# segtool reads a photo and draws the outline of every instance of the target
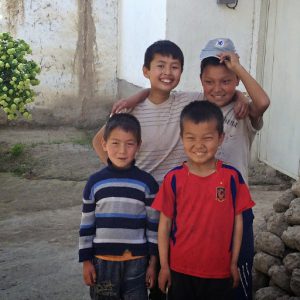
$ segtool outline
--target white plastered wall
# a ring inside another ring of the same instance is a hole
[[[235,9],[230,9],[223,5],[218,5],[216,0],[191,0],[187,1],[175,0],[162,1],[158,0],[149,2],[145,0],[138,1],[130,0],[121,0],[119,6],[119,51],[118,78],[143,87],[148,86],[148,82],[143,77],[141,70],[145,50],[150,44],[159,39],[170,39],[179,45],[183,51],[185,58],[185,66],[179,89],[190,90],[199,90],[199,54],[201,49],[209,39],[217,37],[230,37],[234,42],[241,58],[241,62],[252,75],[256,75],[256,67],[260,6],[260,0],[240,1]]]
[[[42,71],[39,77],[41,84],[34,89],[39,93],[32,107],[33,113],[33,123],[49,125],[57,125],[64,124],[82,126],[98,125],[100,120],[105,118],[112,102],[115,100],[117,92],[117,26],[118,0],[93,0],[89,1],[75,0],[55,1],[45,0],[22,0],[16,1],[0,0],[0,32],[9,31],[16,38],[22,38],[31,46],[33,53],[32,58],[40,64]]]
[[[138,86],[145,87],[149,86],[148,81],[143,77],[142,68],[145,50],[149,45],[158,40],[166,38],[166,0],[157,0],[147,1],[143,0],[139,1],[133,0],[121,0],[119,3],[119,15],[118,19],[119,39],[119,47],[118,78]]]

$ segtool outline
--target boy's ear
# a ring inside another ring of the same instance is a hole
[[[107,152],[107,147],[106,149],[107,144],[103,137],[101,137],[101,141],[102,147],[105,152]]]
[[[201,85],[202,83],[202,75],[200,73],[199,77]]]
[[[137,150],[138,151],[139,151],[142,143],[142,139],[138,145]]]
[[[149,69],[147,67],[143,66],[142,71],[143,69],[143,74],[145,78],[149,79],[149,75],[148,72],[149,74]]]
[[[225,137],[225,133],[223,132],[224,133],[220,134],[219,139],[219,147],[223,142]]]

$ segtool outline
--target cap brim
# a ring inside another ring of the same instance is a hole
[[[202,60],[209,57],[214,57],[219,58],[218,54],[219,55],[222,51],[218,50],[219,51],[213,50],[205,51],[204,49],[200,54],[200,60]]]

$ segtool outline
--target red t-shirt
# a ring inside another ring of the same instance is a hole
[[[202,278],[226,278],[230,276],[231,249],[233,236],[234,220],[234,216],[255,205],[251,198],[248,188],[240,174],[237,170],[230,166],[224,164],[218,160],[216,172],[206,177],[201,177],[191,173],[185,164],[172,170],[167,174],[153,203],[152,207],[162,212],[168,217],[172,219],[172,225],[170,241],[170,268],[174,271]],[[174,194],[174,176],[176,179],[176,191]]]

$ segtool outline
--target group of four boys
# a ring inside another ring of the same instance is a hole
[[[268,96],[261,87],[241,65],[231,39],[215,39],[208,42],[200,54],[201,64],[200,78],[204,93],[192,93],[171,91],[178,85],[183,70],[184,60],[182,52],[176,44],[167,40],[157,41],[146,49],[143,70],[144,76],[149,79],[151,87],[140,92],[127,101],[120,102],[113,109],[115,113],[126,107],[131,107],[131,112],[114,114],[94,137],[93,144],[100,159],[108,165],[90,177],[83,192],[83,203],[79,243],[79,261],[83,263],[83,275],[85,283],[90,286],[91,299],[148,299],[147,288],[152,289],[150,299],[163,299],[163,295],[153,288],[156,282],[158,255],[160,264],[158,283],[160,290],[168,295],[168,299],[251,299],[251,273],[253,257],[253,203],[247,186],[248,176],[247,172],[251,145],[256,133],[262,126],[262,117],[270,102]],[[245,96],[236,89],[240,79],[243,83],[251,100],[245,104]]]

